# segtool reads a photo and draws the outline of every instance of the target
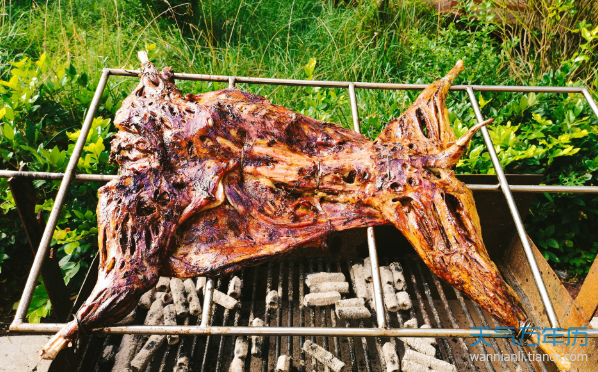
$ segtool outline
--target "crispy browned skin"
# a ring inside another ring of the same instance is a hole
[[[475,127],[457,141],[450,126],[445,101],[449,86],[463,68],[460,62],[446,77],[430,85],[401,117],[391,122],[374,142],[361,135],[330,123],[318,121],[273,104],[261,97],[235,88],[184,97],[173,84],[172,71],[168,68],[159,73],[151,63],[144,62],[140,85],[124,102],[115,119],[119,131],[112,143],[112,159],[120,165],[120,177],[100,189],[98,211],[100,258],[100,273],[96,287],[77,315],[81,326],[93,327],[109,324],[125,316],[135,305],[143,292],[154,286],[160,274],[184,277],[203,275],[221,275],[301,246],[320,244],[328,233],[351,228],[392,223],[405,235],[431,270],[446,281],[466,294],[506,326],[517,327],[527,318],[517,305],[518,300],[488,256],[481,237],[481,229],[471,192],[454,175],[452,170],[473,135],[484,123]],[[77,336],[78,323],[72,322],[46,345],[43,356],[52,358],[69,341]]]

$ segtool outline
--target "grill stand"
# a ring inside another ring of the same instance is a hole
[[[241,327],[228,328],[209,326],[212,311],[212,298],[213,279],[208,279],[200,327],[140,327],[134,326],[106,327],[96,332],[115,333],[181,333],[185,331],[196,334],[267,334],[278,335],[277,345],[281,335],[308,335],[335,336],[339,335],[381,337],[387,336],[444,337],[468,337],[472,331],[460,329],[435,329],[427,330],[389,329],[384,311],[384,307],[379,275],[376,245],[373,228],[368,228],[368,244],[372,267],[374,291],[374,305],[376,320],[375,328],[305,328],[277,327],[273,328],[255,327],[248,329]],[[48,252],[50,242],[71,181],[105,181],[114,177],[103,175],[75,175],[75,170],[94,116],[109,76],[138,76],[138,71],[114,69],[104,69],[81,130],[64,174],[31,172],[0,171],[0,177],[17,177],[51,179],[62,179],[55,202],[43,234],[14,320],[10,327],[11,331],[38,332],[54,332],[61,328],[62,324],[29,324],[24,322],[44,259]],[[482,133],[499,179],[499,184],[490,186],[470,185],[472,189],[502,191],[505,196],[515,224],[529,268],[529,273],[534,280],[539,298],[551,327],[558,327],[558,318],[542,277],[532,245],[528,240],[511,191],[538,192],[598,192],[598,187],[530,186],[509,186],[486,128],[482,128]],[[183,74],[174,74],[175,79],[228,82],[231,87],[238,83],[349,88],[354,129],[359,130],[359,122],[355,88],[372,89],[402,89],[421,90],[426,85],[311,81]],[[452,86],[451,90],[466,91],[479,122],[483,121],[474,91],[531,92],[581,93],[587,101],[596,116],[598,116],[598,108],[587,88],[480,86]],[[598,337],[598,330],[587,331],[589,337]],[[497,334],[493,331],[483,331],[486,336],[493,337]],[[566,332],[559,332],[557,337],[566,337]],[[433,314],[437,315],[432,301]],[[445,349],[450,349],[447,342]]]

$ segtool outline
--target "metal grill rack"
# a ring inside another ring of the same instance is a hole
[[[298,325],[303,326],[348,328],[353,327],[365,328],[375,326],[377,318],[337,322],[331,311],[331,306],[312,308],[302,306],[305,289],[305,273],[315,271],[342,272],[350,278],[350,268],[354,262],[340,259],[320,258],[278,260],[253,268],[245,269],[239,274],[245,281],[241,307],[231,311],[220,307],[211,309],[211,325],[219,324],[225,328],[231,321],[236,325],[246,326],[256,317],[264,319],[266,326],[275,327]],[[493,319],[470,300],[465,300],[458,291],[441,284],[438,278],[420,263],[412,265],[407,259],[383,258],[382,263],[398,262],[402,267],[407,283],[407,291],[414,300],[414,306],[409,310],[400,310],[395,313],[383,312],[389,326],[401,328],[406,320],[416,318],[420,324],[434,324],[440,327],[447,321],[454,327],[473,326],[487,326]],[[177,345],[164,345],[155,354],[147,372],[171,371],[178,355],[185,353],[190,357],[189,370],[198,372],[213,371],[229,371],[235,340],[233,331],[231,335],[181,336],[181,343]],[[398,350],[402,353],[404,348],[397,337],[348,337],[336,336],[311,336],[312,341],[322,346],[347,364],[346,370],[371,372],[386,371],[385,362],[380,352],[382,343],[390,342],[398,346]],[[299,371],[311,370],[318,371],[324,370],[324,366],[301,353],[301,346],[305,340],[304,336],[277,336],[267,337],[262,357],[248,355],[244,365],[247,371],[272,371],[280,354],[290,355]],[[462,372],[490,372],[519,370],[513,363],[496,361],[472,362],[467,356],[471,353],[487,353],[481,345],[471,347],[460,338],[456,339],[438,339],[437,358],[453,364]],[[81,352],[82,356],[77,371],[110,371],[112,366],[101,362],[102,351],[108,344],[117,348],[120,341],[118,334],[103,338],[93,334]],[[495,351],[514,354],[525,350],[502,340],[497,343],[491,341]],[[279,294],[279,307],[275,310],[267,310],[264,301],[267,293],[274,288]],[[544,363],[536,363],[537,368],[527,360],[520,365],[521,371],[548,371]],[[223,289],[231,276],[217,280],[216,288]],[[186,317],[185,324],[201,322],[201,317]],[[436,296],[440,296],[440,304],[433,301]],[[368,305],[374,315],[376,309]],[[356,296],[353,291],[347,297]],[[137,318],[143,318],[142,312]]]
[[[319,317],[307,310],[308,317],[316,322],[306,322],[301,316],[299,326],[283,326],[279,310],[276,327],[249,327],[239,324],[235,315],[234,326],[216,326],[211,323],[214,313],[212,302],[212,289],[218,285],[214,279],[208,279],[204,299],[203,313],[198,325],[190,325],[188,321],[182,326],[112,326],[96,329],[94,333],[122,334],[126,333],[143,334],[168,334],[207,335],[205,343],[210,343],[213,335],[263,335],[276,337],[276,352],[280,353],[280,340],[282,336],[288,337],[292,346],[292,336],[331,337],[336,348],[339,336],[356,338],[352,341],[354,346],[365,337],[373,337],[375,341],[382,337],[471,337],[472,321],[467,328],[456,328],[454,318],[450,316],[449,327],[439,321],[434,302],[428,294],[431,286],[424,281],[424,293],[431,308],[431,313],[437,321],[437,328],[423,329],[395,328],[397,323],[385,315],[382,295],[375,236],[373,228],[368,228],[367,237],[373,275],[374,301],[372,308],[375,318],[372,322],[364,322],[352,327],[337,327],[322,323],[317,325]],[[43,262],[48,253],[49,245],[71,182],[109,181],[117,176],[92,174],[74,174],[101,97],[110,76],[137,77],[140,71],[117,69],[104,69],[85,119],[78,139],[64,173],[28,172],[1,170],[0,177],[62,180],[46,225],[13,322],[10,327],[10,331],[27,332],[55,332],[64,327],[62,323],[31,324],[24,322]],[[587,187],[519,185],[509,185],[499,161],[487,129],[483,127],[481,131],[499,182],[494,185],[467,185],[471,190],[492,191],[501,191],[505,197],[548,318],[552,327],[559,327],[558,322],[528,240],[512,192],[591,193],[598,193],[598,187]],[[325,81],[313,81],[225,76],[176,73],[173,78],[183,80],[226,82],[233,88],[237,83],[335,88],[349,89],[354,129],[359,132],[359,117],[355,89],[422,90],[427,85]],[[456,85],[449,89],[456,91],[466,91],[478,121],[482,122],[483,118],[475,95],[475,91],[500,92],[537,92],[582,94],[598,118],[598,107],[586,87],[543,87]],[[499,333],[493,330],[483,330],[484,337],[496,337]],[[587,337],[598,337],[598,330],[588,330]],[[555,332],[557,337],[568,337],[566,331]],[[193,337],[193,348],[197,354],[197,337]],[[421,272],[412,273],[411,279],[416,281]],[[453,350],[464,347],[462,343],[450,346]],[[373,357],[365,352],[365,358],[373,362]],[[432,280],[434,287],[441,288],[437,280]],[[420,293],[417,297],[420,303],[425,299]],[[466,311],[467,321],[471,320],[471,313]],[[479,314],[479,309],[475,308],[474,313]],[[359,354],[357,345],[354,352]],[[462,305],[465,311],[468,306]]]

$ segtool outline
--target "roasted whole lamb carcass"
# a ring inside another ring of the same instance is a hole
[[[238,89],[228,89],[196,95],[183,95],[174,84],[172,69],[166,68],[160,72],[140,53],[143,64],[140,83],[123,104],[114,121],[119,130],[112,142],[111,159],[120,165],[119,177],[99,190],[98,216],[100,265],[99,279],[92,293],[77,314],[77,319],[66,326],[41,350],[43,358],[53,358],[64,346],[77,337],[79,327],[92,328],[114,323],[130,312],[143,293],[155,285],[159,275],[186,277],[224,275],[247,265],[253,265],[300,247],[320,245],[330,232],[360,227],[392,223],[404,234],[430,269],[437,275],[467,295],[506,326],[519,328],[527,320],[512,289],[507,285],[486,252],[472,194],[455,176],[452,169],[466,149],[474,133],[489,121],[475,126],[457,140],[450,126],[445,102],[449,87],[463,67],[461,60],[446,76],[427,87],[412,106],[399,118],[390,122],[375,141],[337,125],[312,119],[270,102],[264,98]]]

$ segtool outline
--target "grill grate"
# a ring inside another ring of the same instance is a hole
[[[312,327],[352,327],[367,328],[376,326],[376,309],[369,301],[367,305],[372,314],[371,319],[353,320],[341,320],[337,318],[333,306],[303,307],[303,298],[306,292],[305,279],[306,272],[324,271],[331,272],[343,272],[350,280],[350,292],[342,298],[356,298],[354,280],[350,268],[356,262],[331,258],[301,259],[293,258],[286,260],[277,260],[257,267],[242,270],[238,275],[244,282],[239,308],[229,310],[212,303],[210,325],[218,326],[249,326],[256,316],[264,320],[266,326],[275,327],[298,325]],[[389,327],[402,328],[407,320],[415,318],[419,324],[427,324],[435,328],[442,328],[447,321],[454,328],[496,325],[492,318],[471,301],[444,284],[422,264],[417,256],[408,259],[384,258],[379,261],[387,266],[390,262],[398,262],[402,268],[407,284],[406,290],[412,299],[413,307],[408,310],[400,310],[396,313],[385,311],[383,315]],[[178,345],[163,344],[145,371],[150,372],[177,371],[175,362],[185,356],[189,357],[189,371],[229,371],[233,357],[235,335],[182,335]],[[405,344],[400,339],[392,337],[380,337],[306,336],[313,342],[321,346],[346,363],[345,371],[363,371],[370,372],[387,371],[381,346],[386,342],[394,344],[401,358],[405,350]],[[519,366],[506,362],[472,362],[469,355],[474,354],[514,353],[524,351],[521,347],[515,348],[508,341],[489,339],[493,348],[487,348],[481,344],[471,347],[461,338],[438,338],[436,358],[455,365],[458,371],[484,372],[519,371],[548,371],[543,364],[533,366],[529,361]],[[307,337],[301,336],[265,336],[262,357],[247,354],[244,371],[274,371],[280,354],[292,356],[291,371],[327,371],[326,367],[302,352],[301,347]],[[121,335],[92,335],[81,350],[82,360],[78,371],[112,372],[112,365],[103,361],[101,353],[110,345],[117,351]],[[271,290],[277,290],[279,296],[277,309],[267,310],[266,295]],[[201,323],[201,317],[188,316],[179,322],[185,325]],[[215,289],[224,289],[232,276],[216,280]],[[139,311],[136,324],[141,324],[145,316],[144,312]]]

